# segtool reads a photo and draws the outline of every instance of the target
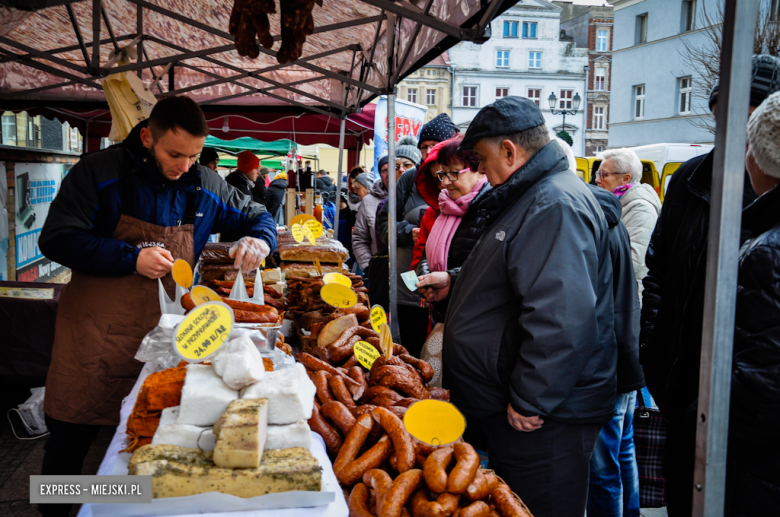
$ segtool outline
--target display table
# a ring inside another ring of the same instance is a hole
[[[326,505],[304,508],[293,508],[223,512],[206,514],[216,517],[290,517],[296,516],[315,517],[347,517],[349,512],[344,496],[333,471],[332,465],[327,455],[323,441],[318,434],[312,432],[312,454],[320,463],[323,469],[322,475],[323,491],[335,493],[335,501]],[[131,453],[119,453],[126,446],[126,423],[133,409],[139,391],[146,377],[154,371],[153,365],[147,362],[130,394],[123,400],[120,416],[120,423],[97,473],[99,475],[114,475],[122,473],[123,466],[129,459]],[[102,505],[93,512],[93,505],[86,504],[81,507],[78,517],[93,517],[107,507],[111,507],[116,510],[110,514],[118,514],[121,510],[122,505]],[[203,513],[175,513],[186,516],[203,515]],[[298,492],[294,494],[307,494],[304,492]]]

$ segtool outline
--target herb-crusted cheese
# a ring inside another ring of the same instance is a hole
[[[214,425],[214,433],[217,437],[213,460],[217,466],[225,468],[257,468],[260,464],[267,437],[268,399],[240,399],[232,401],[223,415]]]
[[[129,475],[151,475],[153,498],[182,497],[210,492],[220,492],[244,498],[248,498],[273,493],[292,491],[321,491],[322,470],[317,461],[306,448],[297,448],[264,451],[259,468],[226,469],[218,467],[204,456],[199,450],[167,445],[146,445],[136,450],[129,464]]]

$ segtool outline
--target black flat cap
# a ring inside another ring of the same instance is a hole
[[[510,96],[504,97],[481,109],[471,123],[459,148],[463,150],[471,150],[482,138],[513,134],[545,124],[541,110],[532,100],[523,97]]]
[[[219,160],[218,154],[216,150],[212,148],[203,148],[201,153],[199,162],[203,165]]]

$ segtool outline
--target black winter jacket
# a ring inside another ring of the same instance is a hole
[[[274,179],[266,190],[266,208],[272,217],[276,218],[278,210],[282,205],[288,184],[287,180],[281,179]]]
[[[631,245],[628,231],[621,220],[622,208],[620,201],[615,195],[602,188],[589,185],[604,213],[609,228],[610,254],[612,260],[614,305],[615,306],[614,329],[617,345],[617,393],[622,394],[640,389],[645,385],[643,371],[639,361],[639,341],[640,305],[632,261]]]
[[[548,143],[506,181],[486,194],[477,207],[488,220],[488,226],[453,281],[443,340],[444,387],[451,389],[451,400],[468,417],[483,417],[507,412],[508,404],[525,416],[539,415],[563,423],[603,423],[611,418],[615,410],[617,351],[613,326],[614,312],[608,229],[602,210],[586,185],[571,172],[565,154],[556,142]]]
[[[334,184],[329,176],[324,176],[316,178],[315,182],[315,186],[316,190],[320,191],[323,198],[323,202],[329,201],[335,203],[336,197],[336,193],[337,189],[335,184]]]
[[[256,193],[248,178],[243,173],[236,169],[228,175],[225,179],[226,182],[238,190],[243,194],[252,198],[255,203],[264,204],[264,200],[259,197]]]
[[[468,210],[461,220],[450,244],[447,260],[447,270],[459,270],[467,258],[481,236],[487,223],[485,214],[476,209],[470,208],[478,206],[479,201],[485,194],[491,190],[490,184],[486,182],[479,193],[472,201]],[[449,302],[449,298],[431,304],[433,315],[436,322],[443,322]],[[417,275],[422,276],[431,273],[424,249],[423,254],[417,268]]]
[[[252,190],[252,194],[254,199],[258,202],[265,205],[267,187],[266,187],[265,183],[267,176],[259,176],[257,181],[255,182],[255,186]]]
[[[640,357],[648,389],[664,414],[669,418],[683,418],[687,410],[698,397],[699,371],[700,361],[711,186],[714,154],[715,149],[707,155],[692,159],[682,165],[674,174],[668,188],[663,207],[651,239],[646,256],[648,273],[644,280],[640,341]],[[746,174],[742,207],[748,205],[757,198]],[[743,230],[742,242],[746,237]]]

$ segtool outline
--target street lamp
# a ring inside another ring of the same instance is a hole
[[[556,104],[558,100],[554,93],[551,93],[548,100],[550,106],[550,110],[552,115],[563,115],[563,131],[566,131],[565,124],[565,115],[575,115],[577,112],[580,105],[581,99],[578,93],[575,94],[572,100],[572,110],[565,110],[565,109],[557,111],[555,109]]]

